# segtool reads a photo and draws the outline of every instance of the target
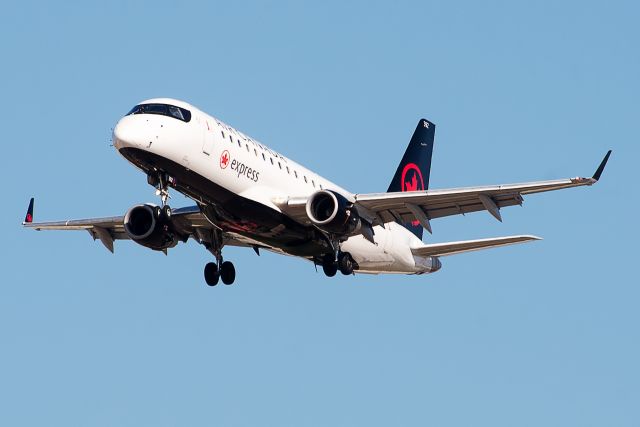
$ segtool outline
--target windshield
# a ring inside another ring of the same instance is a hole
[[[185,122],[189,122],[191,118],[191,111],[172,105],[151,103],[149,104],[144,104],[136,105],[132,110],[127,113],[127,115],[138,114],[156,114],[163,115],[175,118]]]

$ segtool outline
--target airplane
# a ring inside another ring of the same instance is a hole
[[[423,229],[432,234],[431,220],[483,210],[502,222],[500,208],[522,204],[524,195],[594,184],[599,180],[611,153],[607,152],[593,176],[514,184],[444,189],[428,189],[435,132],[435,124],[421,118],[386,192],[367,194],[352,193],[188,103],[168,98],[155,98],[138,103],[118,122],[113,131],[112,142],[119,154],[143,172],[160,200],[160,205],[149,203],[137,204],[120,216],[49,222],[34,222],[34,198],[30,200],[23,226],[39,230],[84,230],[113,253],[115,240],[128,239],[153,250],[164,252],[191,238],[205,247],[215,258],[204,267],[204,280],[211,287],[220,281],[229,286],[235,281],[236,273],[233,263],[223,258],[222,251],[225,246],[251,247],[259,256],[261,249],[306,259],[321,267],[326,275],[365,273],[423,274],[437,272],[441,267],[441,257],[472,251],[539,240],[535,235],[520,235],[474,240],[424,244],[422,239]],[[196,202],[195,206],[172,209],[168,204],[172,188]]]

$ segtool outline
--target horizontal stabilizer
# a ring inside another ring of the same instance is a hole
[[[467,252],[491,248],[533,241],[542,239],[531,235],[522,235],[520,236],[512,236],[464,241],[430,244],[411,249],[412,253],[417,256],[447,256]]]

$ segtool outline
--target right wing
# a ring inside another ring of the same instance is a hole
[[[24,222],[21,224],[26,228],[31,228],[37,230],[86,230],[94,240],[100,240],[107,249],[114,253],[114,240],[126,240],[130,239],[124,228],[124,216],[118,216],[47,222],[33,222],[33,209],[34,201],[32,197]],[[200,243],[208,242],[215,227],[209,222],[201,212],[198,206],[173,209],[171,219],[175,231],[182,236],[191,237]],[[256,243],[233,233],[225,233],[221,234],[225,245],[238,246],[251,246],[256,247]]]
[[[542,239],[538,237],[529,235],[522,235],[518,236],[512,236],[464,241],[429,244],[410,249],[414,255],[425,257],[429,256],[438,257],[491,248],[538,240]]]

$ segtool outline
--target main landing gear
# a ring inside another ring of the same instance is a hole
[[[236,274],[234,264],[228,261],[225,261],[220,264],[220,267],[218,267],[218,263],[211,262],[206,264],[204,270],[204,275],[206,283],[210,286],[214,286],[218,284],[220,278],[225,285],[229,285],[234,282]]]
[[[337,255],[331,254],[326,254],[323,258],[322,263],[322,267],[324,272],[326,276],[331,277],[335,276],[338,270],[344,275],[353,275],[355,267],[355,263],[353,259],[349,253],[339,251]]]
[[[236,275],[235,268],[232,262],[227,261],[223,261],[222,254],[223,241],[221,231],[216,229],[211,231],[210,241],[204,244],[211,253],[216,257],[216,262],[211,262],[206,264],[204,270],[204,274],[205,282],[210,286],[218,285],[220,278],[225,285],[231,285],[235,280]]]

